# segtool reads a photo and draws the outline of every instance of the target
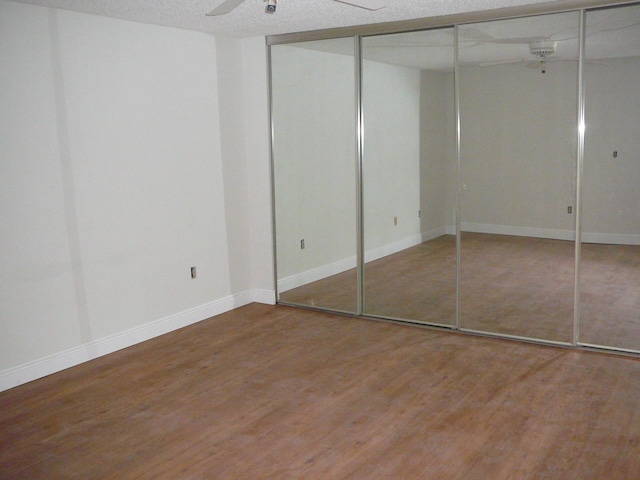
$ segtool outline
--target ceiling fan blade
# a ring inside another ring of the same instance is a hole
[[[210,12],[205,15],[209,16],[213,16],[222,15],[226,14],[230,12],[242,3],[245,0],[225,0],[219,5]]]
[[[380,10],[386,6],[386,0],[335,0],[335,1],[357,7],[373,11]]]

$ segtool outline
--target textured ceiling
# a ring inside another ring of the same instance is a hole
[[[261,36],[367,24],[422,18],[548,2],[547,0],[387,0],[387,6],[377,11],[369,11],[332,0],[279,0],[275,14],[266,14],[264,0],[247,0],[229,14],[216,17],[204,16],[223,1],[221,0],[12,0],[25,3],[111,17],[152,24],[170,26],[220,35],[228,35],[236,37]]]
[[[146,23],[239,37],[272,35],[443,16],[536,4],[563,5],[570,3],[575,7],[595,5],[596,0],[560,0],[552,3],[547,0],[383,0],[388,5],[378,11],[369,11],[332,0],[278,0],[277,13],[266,15],[264,0],[246,0],[229,14],[212,17],[205,15],[224,0],[9,0],[16,2],[63,9]],[[459,32],[460,62],[472,64],[489,64],[532,61],[528,45],[531,40],[544,39],[557,42],[557,51],[550,58],[554,60],[575,60],[577,56],[579,15],[575,12],[505,21],[487,22],[461,26]],[[445,71],[453,69],[453,29],[427,31],[365,38],[363,55],[369,59],[416,68]],[[588,56],[593,59],[640,56],[640,3],[631,9],[613,9],[608,13],[604,11],[596,25],[587,25]],[[333,41],[304,42],[301,47],[353,55],[353,41],[337,39]],[[636,3],[630,0],[620,0],[620,3]],[[617,0],[601,0],[612,4]]]

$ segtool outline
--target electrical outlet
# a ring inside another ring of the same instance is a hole
[[[567,212],[568,214],[572,214],[572,210],[573,210],[572,206],[568,206],[567,208]]]
[[[300,247],[301,249],[305,249],[305,241],[303,238],[300,242]]]
[[[197,273],[196,268],[194,265],[190,270],[191,274],[191,278],[193,279],[197,278]]]

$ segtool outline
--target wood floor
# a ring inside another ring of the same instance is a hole
[[[462,236],[460,283],[460,324],[463,329],[567,343],[573,341],[574,303],[574,243],[569,241],[525,237],[464,232]],[[365,265],[365,313],[374,316],[409,320],[429,324],[454,325],[456,312],[456,266],[455,237],[446,235]],[[602,346],[640,351],[640,246],[584,244],[582,249],[580,342]],[[284,302],[355,312],[356,271],[349,271],[280,294]]]
[[[353,318],[286,307],[254,304],[0,394],[0,479],[234,479],[639,479],[640,475],[640,359],[499,340]]]

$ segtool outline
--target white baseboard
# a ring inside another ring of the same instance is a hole
[[[275,290],[254,289],[253,292],[252,302],[261,303],[271,305],[275,305],[276,301]]]
[[[0,392],[108,354],[187,326],[253,302],[275,304],[275,292],[267,290],[256,290],[252,289],[233,295],[181,312],[156,320],[122,332],[59,352],[0,372]]]

